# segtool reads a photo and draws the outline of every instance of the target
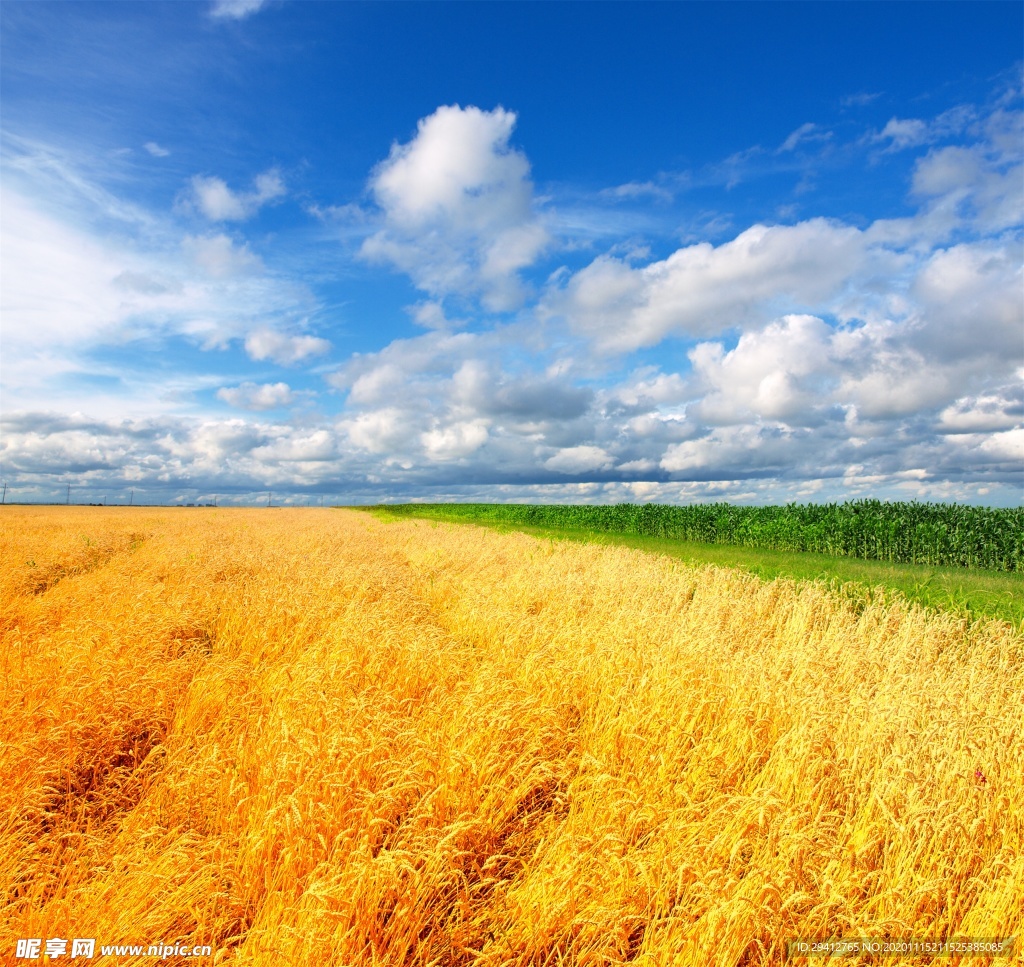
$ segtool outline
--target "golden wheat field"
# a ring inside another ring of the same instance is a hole
[[[838,937],[1019,937],[1024,919],[1024,639],[1007,624],[976,624],[898,604],[854,605],[815,585],[762,581],[734,570],[691,568],[629,549],[578,545],[427,522],[386,523],[351,510],[7,508],[2,513],[2,714],[0,718],[0,953],[12,959],[18,938],[96,938],[98,944],[209,944],[208,962],[265,965],[769,965],[785,961],[787,940]],[[153,963],[153,958],[98,954],[89,963]]]

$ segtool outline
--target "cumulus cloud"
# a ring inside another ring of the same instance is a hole
[[[819,317],[791,314],[770,324],[762,330],[742,335],[733,351],[725,352],[721,343],[702,343],[689,353],[696,377],[707,389],[691,415],[709,424],[736,424],[756,418],[796,425],[820,423],[818,411],[829,395],[826,388],[835,371],[830,352],[831,330]]]
[[[1004,369],[1020,361],[1024,328],[1024,267],[1019,241],[1004,240],[963,243],[935,251],[924,263],[909,292],[919,307],[921,323],[913,339],[914,347],[940,362],[973,361],[983,360],[989,371]]]
[[[372,454],[392,454],[397,456],[396,462],[412,466],[412,460],[402,460],[402,455],[407,453],[414,438],[418,435],[402,409],[395,407],[387,407],[355,415],[353,418],[341,420],[339,426],[353,445]]]
[[[445,330],[461,324],[456,320],[449,319],[446,314],[442,304],[438,302],[427,300],[406,308],[416,324],[427,329]]]
[[[438,320],[435,330],[352,360],[330,378],[357,412],[346,423],[351,444],[383,458],[382,473],[411,474],[456,461],[465,480],[542,479],[544,473],[583,480],[615,478],[665,481],[791,480],[794,497],[828,492],[824,479],[852,493],[877,493],[883,485],[907,496],[951,494],[986,477],[1002,488],[1019,473],[1007,458],[1018,424],[1010,387],[1019,358],[1021,264],[1010,237],[938,244],[954,225],[971,226],[968,215],[951,214],[939,232],[927,206],[918,217],[863,228],[815,218],[789,226],[755,225],[727,243],[688,245],[654,262],[644,252],[602,255],[575,273],[565,269],[552,277],[535,319],[526,318],[521,328],[455,333],[445,329],[439,300],[424,303],[424,316]],[[644,366],[623,378],[612,376],[633,351],[675,338],[698,341],[685,354],[690,366]],[[983,447],[984,431],[968,432],[976,424],[1010,437]],[[573,346],[556,365],[553,346]]]
[[[304,361],[314,356],[321,355],[329,350],[331,345],[327,339],[305,335],[290,335],[265,327],[252,332],[245,338],[245,348],[250,358],[257,361],[270,360],[283,365],[293,365]]]
[[[217,391],[216,396],[233,407],[253,411],[262,411],[280,408],[292,404],[296,395],[284,381],[272,384],[256,384],[252,382],[245,382],[236,387],[223,387]]]
[[[919,136],[917,159],[907,158],[913,214],[868,225],[813,218],[786,225],[755,224],[714,245],[711,232],[653,257],[632,231],[619,230],[614,247],[561,213],[558,230],[572,230],[580,248],[523,307],[528,271],[542,256],[552,222],[538,216],[526,158],[511,145],[514,114],[447,107],[424,119],[412,141],[396,146],[370,178],[376,213],[317,210],[322,218],[376,226],[361,252],[407,272],[424,296],[406,311],[418,328],[414,335],[350,357],[325,375],[334,392],[299,420],[274,413],[305,395],[268,376],[217,375],[172,388],[195,412],[199,389],[238,409],[273,414],[226,421],[216,409],[208,419],[91,419],[15,413],[3,433],[5,467],[42,487],[73,468],[92,481],[133,480],[145,487],[202,487],[215,480],[236,489],[343,485],[348,493],[494,497],[569,499],[831,499],[855,494],[964,499],[992,493],[1005,503],[1019,499],[1024,400],[1020,387],[1024,324],[1019,112],[960,115],[899,127],[860,150]],[[42,358],[57,346],[123,345],[134,337],[185,336],[204,347],[243,345],[250,359],[297,366],[322,355],[331,344],[306,330],[314,310],[252,251],[237,231],[165,232],[160,246],[146,252],[11,194],[6,184],[3,207],[5,358],[14,332],[18,379],[32,366],[75,365]],[[284,192],[282,184],[259,180],[247,194],[208,178],[191,194],[193,209],[218,222],[239,221]],[[611,190],[602,197],[655,197],[660,177]],[[793,151],[826,131],[804,124],[781,143]],[[969,127],[972,139],[944,145],[941,139]],[[521,307],[515,317],[490,318],[473,301],[494,312]],[[602,254],[582,256],[583,241]]]
[[[1012,393],[1002,394],[990,394],[961,398],[940,413],[940,430],[952,434],[996,433],[1017,428],[1024,420],[1024,399],[1019,391],[1016,398],[1012,398]]]
[[[384,227],[364,242],[361,253],[368,259],[389,263],[410,275],[416,285],[437,300],[451,294],[479,297],[488,309],[501,312],[519,306],[524,294],[518,272],[533,263],[550,240],[535,212],[527,158],[509,144],[517,115],[498,107],[492,111],[446,105],[419,122],[414,140],[393,146],[388,158],[377,167],[369,185],[384,218]]]
[[[638,267],[614,257],[602,256],[571,277],[561,289],[549,294],[546,311],[566,318],[570,326],[607,352],[625,352],[656,344],[669,336],[696,337],[768,320],[784,307],[799,308],[818,305],[838,295],[845,282],[866,262],[866,243],[861,230],[823,219],[814,219],[791,226],[754,226],[718,248],[706,242],[679,249],[665,260]]]
[[[265,205],[284,196],[287,192],[279,172],[273,168],[255,177],[253,190],[246,192],[235,192],[219,177],[196,175],[191,180],[189,193],[185,200],[211,221],[242,221],[251,218]]]
[[[688,389],[698,398],[687,410],[688,417],[714,426],[766,421],[803,428],[854,416],[859,420],[888,421],[932,413],[989,384],[1008,384],[1019,361],[1024,309],[1019,295],[1022,285],[1020,262],[1002,247],[984,243],[964,244],[936,252],[920,265],[910,287],[904,315],[899,320],[880,318],[834,326],[813,315],[788,315],[742,334],[731,351],[720,341],[701,342],[688,353],[693,367]]]
[[[560,377],[529,373],[516,376],[502,372],[492,363],[477,359],[469,359],[464,362],[451,377],[452,399],[460,405],[494,417],[503,417],[516,421],[571,420],[584,414],[590,406],[594,396],[592,391],[584,387],[572,386]]]
[[[590,445],[580,445],[564,448],[543,462],[545,468],[559,473],[572,474],[578,474],[604,469],[610,466],[613,461],[610,455],[601,447]]]
[[[698,439],[684,441],[667,448],[661,460],[661,469],[693,479],[709,478],[730,479],[786,474],[787,470],[807,459],[808,431],[795,431],[787,427],[744,424],[718,429]]]
[[[485,421],[479,420],[452,423],[446,426],[437,426],[421,435],[422,444],[429,459],[439,461],[455,460],[465,457],[479,449],[488,440],[488,429]]]

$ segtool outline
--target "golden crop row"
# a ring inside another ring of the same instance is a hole
[[[425,522],[386,523],[343,510],[3,509],[0,623],[0,954],[12,954],[18,937],[97,937],[99,943],[209,943],[216,963],[373,965],[769,965],[782,961],[787,939],[1020,935],[1024,921],[1024,640],[1006,624],[966,622],[898,604],[857,609],[817,586],[761,581],[733,570],[692,568],[627,549],[552,542]]]

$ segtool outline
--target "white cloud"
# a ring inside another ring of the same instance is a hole
[[[1024,268],[1019,242],[1008,241],[963,243],[936,251],[924,263],[910,291],[919,306],[924,323],[914,340],[915,346],[932,358],[944,362],[983,360],[989,372],[1019,363],[1024,339]]]
[[[459,323],[449,319],[446,315],[441,303],[427,300],[406,308],[416,324],[426,329],[447,330]]]
[[[929,126],[921,119],[899,119],[894,117],[888,122],[883,130],[874,136],[875,141],[889,141],[885,151],[898,151],[926,143],[930,137]]]
[[[328,429],[310,429],[289,427],[287,434],[282,434],[255,450],[253,455],[263,463],[290,470],[308,479],[322,476],[338,469],[338,462],[341,452],[336,435]]]
[[[841,98],[841,104],[845,107],[861,107],[871,103],[881,96],[880,92],[874,93],[860,93],[848,95]]]
[[[473,107],[446,106],[419,122],[416,137],[408,144],[394,145],[388,158],[377,167],[369,185],[383,213],[385,227],[365,241],[361,252],[369,259],[390,263],[410,275],[416,285],[437,300],[452,294],[479,296],[488,308],[499,312],[517,307],[524,295],[518,272],[533,263],[550,239],[534,212],[527,157],[508,144],[517,116],[501,107],[489,112]]]
[[[223,180],[215,177],[197,176],[192,177],[191,188],[194,202],[205,217],[212,220],[243,220],[252,212],[251,206],[245,204],[242,199],[229,189]]]
[[[759,418],[796,425],[817,422],[816,411],[828,398],[824,383],[835,373],[830,354],[831,330],[821,319],[811,316],[790,315],[771,323],[763,330],[742,335],[735,349],[725,353],[720,343],[701,343],[690,354],[696,376],[709,389],[691,415],[711,424],[735,424]]]
[[[978,448],[988,456],[1001,461],[1005,461],[1012,466],[1019,469],[1024,462],[1024,427],[1019,426],[1013,429],[1002,432],[987,434],[978,440]]]
[[[277,169],[271,169],[254,178],[254,190],[247,192],[233,192],[221,178],[196,175],[191,180],[189,201],[210,221],[242,221],[252,217],[266,204],[285,195],[286,189]]]
[[[339,391],[297,419],[168,418],[167,411],[198,413],[211,394],[239,409],[275,411],[307,395],[265,374],[190,372],[171,379],[145,374],[84,368],[95,349],[143,338],[162,349],[180,335],[205,348],[243,346],[251,359],[304,364],[331,347],[306,329],[317,307],[308,293],[259,259],[239,232],[213,227],[188,235],[172,218],[139,212],[80,180],[71,188],[26,192],[5,166],[3,217],[5,417],[26,404],[90,410],[93,420],[20,412],[4,426],[4,461],[15,473],[44,483],[73,467],[87,479],[182,487],[216,480],[254,489],[344,480],[348,494],[386,485],[395,498],[433,493],[605,501],[619,499],[833,499],[847,494],[978,497],[980,484],[1003,501],[1018,499],[1022,424],[1021,335],[1024,330],[1019,121],[1009,116],[970,123],[973,140],[935,146],[913,167],[912,215],[863,227],[818,218],[784,226],[755,225],[716,246],[717,230],[702,224],[697,241],[659,258],[642,245],[655,237],[626,218],[614,223],[614,243],[560,213],[538,218],[526,159],[510,146],[513,114],[446,107],[422,122],[415,140],[396,147],[370,180],[378,212],[351,205],[318,210],[320,237],[361,234],[375,218],[378,232],[366,245],[408,272],[425,295],[406,311],[420,328],[416,335],[346,359],[326,380]],[[537,238],[554,224],[572,232],[578,249],[604,252],[580,270],[558,269],[540,300],[498,326],[473,307],[513,307],[526,291],[518,277],[540,257]],[[279,176],[269,171],[245,194],[216,179],[201,179],[190,204],[217,222],[239,221],[284,192]],[[640,197],[668,178],[614,188],[602,197]],[[795,150],[822,131],[803,125],[782,143]],[[929,146],[944,136],[937,121],[926,121]],[[531,478],[563,480],[562,485],[529,489]],[[965,121],[943,120],[947,133]]]
[[[182,249],[188,260],[212,278],[222,279],[251,274],[259,274],[264,269],[261,260],[249,250],[248,245],[236,246],[233,240],[224,234],[209,236],[185,236],[182,242]]]
[[[214,19],[229,20],[241,20],[259,11],[267,4],[268,0],[213,0],[209,15]]]
[[[958,105],[927,121],[920,119],[900,119],[893,116],[883,130],[873,135],[870,140],[876,143],[888,141],[888,145],[883,149],[883,153],[897,152],[962,134],[977,117],[975,109],[968,105]]]
[[[1018,426],[1024,419],[1024,408],[1019,400],[1013,401],[1001,395],[988,394],[975,397],[965,397],[945,408],[940,415],[940,426],[943,431],[950,433],[990,433],[1008,430]]]
[[[254,411],[263,411],[287,406],[295,400],[295,394],[287,384],[283,382],[262,385],[251,382],[245,382],[236,387],[223,387],[217,391],[216,396],[233,407]]]
[[[648,367],[634,374],[634,377],[619,385],[610,397],[629,407],[645,406],[654,406],[667,403],[676,404],[688,399],[689,391],[686,382],[679,373],[669,373],[659,372],[655,367]]]
[[[151,155],[155,157],[165,157],[169,156],[171,152],[154,141],[149,141],[144,144],[145,150]]]
[[[661,184],[651,181],[630,182],[608,189],[602,190],[601,196],[617,200],[630,200],[645,197],[650,197],[663,202],[671,202],[674,197],[673,192]]]
[[[474,452],[484,445],[488,438],[488,429],[485,421],[479,420],[458,422],[436,427],[422,434],[421,439],[425,451],[429,459],[437,461],[445,461],[463,458]]]
[[[916,162],[913,178],[913,190],[915,194],[926,196],[934,196],[972,188],[978,180],[984,168],[984,154],[976,147],[951,146],[932,152]]]
[[[357,415],[353,418],[341,421],[339,426],[354,446],[374,454],[401,454],[407,451],[416,435],[414,426],[410,425],[407,414],[397,407],[388,407],[383,409]]]
[[[841,333],[834,339],[833,346],[838,360],[845,365],[833,398],[850,405],[859,420],[878,421],[892,421],[929,411],[950,401],[958,392],[956,369],[932,362],[901,340],[895,325],[867,325],[851,333]]]
[[[537,425],[552,421],[570,420],[585,415],[591,404],[594,395],[589,389],[573,386],[559,373],[542,375],[530,373],[514,374],[502,372],[496,361],[474,358],[465,361],[451,377],[450,400],[474,413],[484,413],[511,426]]]
[[[816,124],[808,122],[800,126],[790,134],[778,149],[780,153],[790,152],[796,149],[799,145],[810,142],[817,142],[830,140],[832,136],[831,132],[823,130]]]
[[[720,479],[728,479],[734,476],[780,474],[807,455],[805,446],[808,436],[806,432],[797,433],[787,428],[769,427],[753,424],[743,424],[718,429],[699,439],[685,441],[668,447],[661,461],[661,468],[670,472],[699,478],[709,474]]]
[[[392,399],[415,374],[404,372],[398,365],[385,363],[358,376],[352,384],[349,393],[349,401],[358,404],[371,404]]]
[[[0,185],[0,257],[3,267],[2,303],[4,326],[5,356],[19,343],[44,346],[108,337],[121,326],[126,315],[120,307],[126,295],[110,282],[133,270],[143,276],[130,254],[47,214],[20,193]]]
[[[565,474],[578,474],[608,468],[613,462],[612,457],[601,447],[590,445],[579,445],[565,448],[544,461],[543,465],[546,469]]]
[[[570,278],[563,290],[548,294],[547,312],[565,316],[572,328],[593,340],[605,352],[623,352],[654,345],[669,336],[700,336],[756,324],[777,314],[779,309],[817,306],[838,295],[846,281],[865,264],[866,242],[860,230],[823,219],[815,219],[792,226],[754,226],[718,248],[706,242],[680,249],[664,260],[638,268],[604,255]]]
[[[283,365],[293,365],[312,357],[327,352],[331,347],[330,341],[322,338],[305,335],[288,335],[279,331],[264,327],[251,332],[245,339],[245,350],[252,359],[259,361],[268,359]]]
[[[950,146],[932,151],[916,163],[913,178],[914,194],[929,200],[932,205],[941,204],[951,207],[967,203],[973,210],[975,227],[987,233],[994,233],[1020,224],[1024,219],[1024,166],[1021,162],[1021,152],[1008,156],[998,155],[990,145]]]
[[[3,378],[8,394],[17,385],[19,405],[51,405],[57,374],[98,374],[95,349],[113,345],[124,347],[181,336],[204,349],[222,348],[255,328],[289,328],[300,324],[316,306],[311,294],[301,286],[266,272],[252,251],[222,235],[182,237],[171,220],[140,219],[114,233],[109,230],[110,211],[120,208],[73,171],[69,180],[49,166],[5,179],[0,189],[0,256],[3,268],[0,307],[3,319]],[[100,405],[101,393],[80,382],[75,393],[84,394],[82,406]],[[142,411],[166,410],[169,404],[151,396]],[[74,394],[70,378],[59,379],[63,394]],[[122,381],[122,373],[112,373],[100,385]]]

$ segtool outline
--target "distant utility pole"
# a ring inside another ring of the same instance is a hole
[[[216,509],[217,505],[217,497],[215,494],[214,499],[214,506]]]
[[[323,505],[323,495],[320,495],[319,501],[319,505],[322,509]]]
[[[133,488],[130,492],[130,501],[129,506],[133,506],[133,499],[134,491]]]
[[[69,504],[70,496],[70,492],[71,486],[70,481],[67,485],[66,504],[67,505]]]
[[[271,507],[272,503],[271,505],[272,493],[268,491],[268,498],[267,507]]]
[[[0,504],[5,504],[6,493],[7,485],[4,481],[3,488],[3,494],[1,499],[0,497]]]

